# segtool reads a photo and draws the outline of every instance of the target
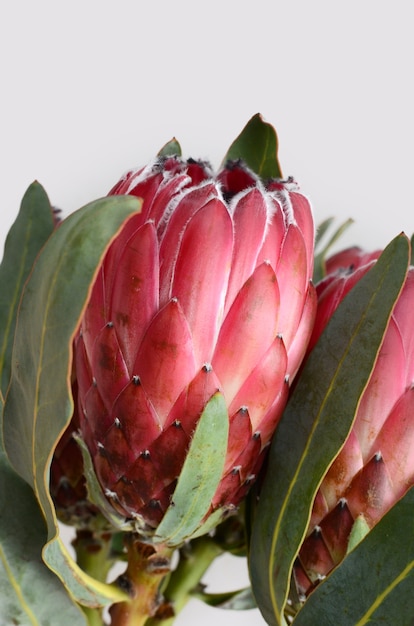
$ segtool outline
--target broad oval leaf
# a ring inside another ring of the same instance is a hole
[[[340,625],[371,626],[397,623],[401,626],[412,626],[414,622],[414,603],[412,591],[414,582],[414,491],[412,488],[382,519],[327,578],[309,597],[293,622],[297,626],[307,626],[314,623],[320,626]]]
[[[250,567],[253,590],[258,605],[267,623],[278,626],[284,622],[283,614],[290,582],[292,566],[307,528],[313,499],[321,480],[346,439],[352,424],[360,398],[370,376],[394,304],[402,287],[408,267],[409,243],[405,235],[400,235],[391,242],[372,269],[361,279],[339,306],[307,361],[293,394],[279,424],[272,443],[267,471],[253,523],[250,554]]]
[[[3,258],[0,267],[0,388],[4,396],[10,380],[11,356],[18,304],[20,300],[22,289],[38,253],[54,229],[53,211],[46,193],[43,188],[38,182],[34,182],[28,188],[22,200],[19,213],[8,234],[6,239]]]
[[[47,532],[44,520],[31,488],[12,469],[6,457],[0,431],[0,613],[0,625],[23,624],[30,626],[55,626],[57,614],[61,623],[70,624],[74,626],[86,626],[86,620],[83,614],[71,599],[58,579],[46,566],[40,558]]]
[[[184,464],[173,495],[172,501],[156,531],[154,541],[173,546],[179,546],[196,532],[210,507],[212,499],[222,476],[227,448],[229,422],[226,404],[222,394],[216,393],[207,404],[196,426]]]
[[[273,178],[282,178],[282,172],[278,160],[278,141],[276,132],[273,126],[265,122],[260,114],[256,114],[248,122],[240,134],[231,145],[223,161],[222,166],[228,161],[241,159],[259,176],[265,180]]]
[[[139,200],[130,196],[112,196],[94,202],[70,215],[52,234],[39,255],[24,289],[18,314],[12,360],[11,380],[4,411],[4,443],[7,454],[14,468],[34,490],[47,522],[49,543],[44,550],[44,558],[61,578],[74,597],[78,599],[79,579],[83,573],[68,557],[58,535],[58,526],[48,487],[49,468],[53,451],[57,441],[70,420],[73,408],[70,386],[72,340],[101,258],[115,233],[130,214],[140,208]],[[86,590],[79,600],[91,606],[103,605],[122,595],[109,587],[104,591],[103,585],[94,586],[87,576],[82,579]]]

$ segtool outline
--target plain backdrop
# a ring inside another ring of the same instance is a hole
[[[74,0],[67,2],[22,0],[0,4],[0,52],[1,66],[0,133],[1,243],[19,208],[20,199],[32,179],[40,180],[53,203],[67,213],[98,197],[105,195],[126,169],[146,163],[172,135],[180,140],[185,156],[209,158],[216,168],[231,142],[254,113],[259,112],[277,128],[280,145],[279,155],[284,175],[293,175],[313,203],[316,223],[329,216],[337,216],[337,224],[350,216],[356,221],[339,245],[357,244],[370,249],[383,246],[403,229],[410,236],[414,228],[412,188],[414,131],[412,5],[410,1],[352,0],[275,1],[211,0],[203,3],[186,0],[143,2],[139,0]],[[204,608],[194,601],[181,615],[176,625],[264,624],[258,612],[232,613]],[[226,590],[248,583],[244,560],[219,560],[208,578],[210,590]]]

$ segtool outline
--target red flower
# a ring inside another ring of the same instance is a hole
[[[207,164],[171,157],[159,159],[139,171],[129,173],[112,189],[111,194],[133,194],[143,199],[142,211],[127,222],[109,249],[96,280],[75,343],[81,433],[91,455],[98,480],[114,508],[125,517],[156,527],[168,506],[195,427],[205,405],[218,389],[224,396],[228,409],[230,434],[224,473],[211,508],[238,504],[253,481],[286,402],[289,386],[302,360],[313,324],[316,300],[311,280],[313,261],[313,221],[309,204],[292,183],[274,182],[267,188],[240,163],[229,165],[214,178]]]

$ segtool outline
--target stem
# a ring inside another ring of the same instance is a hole
[[[126,536],[126,544],[128,556],[128,565],[124,574],[119,577],[118,584],[131,596],[129,601],[114,604],[110,609],[111,621],[111,626],[142,626],[146,623],[147,619],[155,614],[159,605],[159,587],[162,580],[170,571],[170,560],[172,549],[162,546],[154,546],[142,543],[132,534]]]
[[[194,591],[199,587],[201,579],[211,564],[223,551],[220,547],[207,536],[203,536],[192,541],[180,549],[180,559],[176,569],[172,572],[167,585],[163,592],[164,600],[157,613],[154,618],[150,619],[146,622],[146,626],[169,626],[174,623],[175,618],[191,598]]]
[[[79,530],[73,543],[76,554],[76,560],[81,569],[97,580],[102,582],[106,582],[107,576],[112,563],[111,554],[111,545],[112,535],[109,533],[100,533],[87,530]],[[88,626],[103,626],[102,610],[99,608],[92,608],[81,606],[82,609],[88,621]]]
[[[100,609],[95,609],[83,606],[82,605],[82,610],[87,619],[88,626],[103,626],[103,622],[102,613]]]
[[[100,533],[87,530],[79,530],[73,543],[76,554],[77,563],[86,573],[101,582],[106,582],[108,573],[113,563],[111,556],[111,551],[112,533]]]

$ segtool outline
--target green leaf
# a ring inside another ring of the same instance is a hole
[[[48,567],[56,574],[70,593],[73,598],[82,605],[91,608],[96,608],[108,606],[116,602],[126,601],[127,595],[115,584],[105,584],[91,577],[82,570],[73,559],[65,545],[58,535],[56,530],[56,534],[43,549],[43,558]]]
[[[283,621],[283,614],[289,587],[293,563],[307,529],[313,498],[324,475],[348,435],[362,394],[370,375],[393,307],[405,278],[408,264],[409,242],[403,234],[391,242],[372,269],[361,279],[339,306],[314,349],[310,355],[276,431],[271,448],[268,467],[253,524],[250,555],[251,580],[257,603],[268,625],[280,625]]]
[[[412,488],[382,519],[327,578],[310,596],[294,621],[295,626],[307,626],[312,623],[321,626],[346,626],[350,623],[354,626],[396,624],[407,626],[414,624],[414,604],[412,591],[414,582],[414,491]]]
[[[5,625],[20,624],[30,626],[55,626],[57,614],[61,623],[77,626],[86,626],[85,616],[73,602],[56,576],[46,567],[41,558],[41,553],[46,537],[46,528],[44,520],[31,488],[12,469],[5,455],[0,431],[0,591],[1,596],[0,607],[0,624]]]
[[[17,311],[23,286],[39,251],[53,231],[54,227],[53,211],[45,191],[39,183],[34,182],[27,190],[22,200],[19,213],[7,236],[5,244],[4,256],[0,268],[0,388],[4,396],[9,383],[11,363],[11,355]]]
[[[249,121],[240,134],[231,145],[223,161],[223,165],[230,160],[242,160],[259,176],[265,180],[273,178],[283,178],[277,155],[278,149],[278,141],[275,129],[269,124],[265,122],[260,114],[255,114]]]
[[[111,239],[128,216],[139,208],[139,200],[130,196],[113,196],[96,201],[74,213],[61,223],[49,238],[39,255],[24,289],[18,315],[12,359],[11,380],[4,411],[4,441],[7,454],[15,470],[33,489],[46,519],[49,542],[44,551],[44,559],[61,578],[72,594],[78,601],[90,606],[106,604],[116,595],[119,600],[120,593],[85,576],[73,561],[58,536],[58,527],[54,509],[49,495],[48,478],[51,458],[57,441],[69,422],[73,408],[70,383],[73,336],[86,303],[90,287],[101,259]]]
[[[348,539],[347,553],[354,549],[357,544],[367,535],[370,529],[363,515],[359,515],[355,520],[352,527],[351,532]]]
[[[209,509],[223,472],[228,440],[228,414],[225,401],[221,393],[216,393],[207,404],[198,422],[190,444],[189,450],[174,492],[171,503],[156,531],[154,541],[173,546],[179,546],[197,531]]]
[[[182,155],[181,147],[179,143],[174,136],[170,141],[165,144],[158,153],[158,156],[162,157],[175,156],[175,155],[180,156]]]
[[[333,220],[332,218],[328,218],[318,227],[317,234],[315,241],[315,248],[314,267],[313,280],[315,284],[324,278],[326,271],[325,261],[328,253],[332,247],[342,235],[345,230],[353,223],[353,219],[350,218],[340,225],[329,239],[322,249],[320,251],[319,249],[322,238],[329,228]]]
[[[335,218],[331,217],[327,218],[317,226],[315,236],[315,248],[317,248],[324,236],[327,232],[332,224]]]
[[[250,587],[234,591],[221,593],[209,593],[202,591],[197,591],[191,594],[193,598],[196,598],[202,601],[207,605],[226,610],[249,610],[257,608],[256,603]]]
[[[207,534],[214,530],[226,517],[229,513],[235,509],[230,505],[221,507],[215,510],[209,514],[206,520],[200,523],[195,531],[191,533],[191,539],[197,538]]]

